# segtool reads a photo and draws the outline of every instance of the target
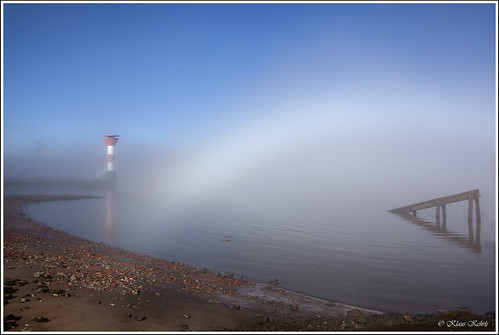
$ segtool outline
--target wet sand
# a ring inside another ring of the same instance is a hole
[[[238,331],[365,330],[495,330],[495,312],[481,315],[468,311],[444,311],[426,315],[389,314],[310,297],[279,287],[278,283],[253,283],[228,273],[218,273],[175,262],[168,261],[90,241],[56,230],[30,219],[23,212],[23,206],[30,202],[78,199],[74,196],[7,196],[4,200],[4,239],[3,282],[4,330],[17,332],[22,331]],[[447,323],[455,319],[466,325]],[[469,324],[469,320],[477,322]]]

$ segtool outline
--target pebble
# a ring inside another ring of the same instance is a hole
[[[347,316],[352,317],[360,317],[362,316],[362,312],[358,309],[354,309],[352,310],[351,310],[347,312]]]
[[[37,322],[47,322],[50,320],[44,317],[38,316],[34,318],[34,321]]]
[[[4,286],[4,294],[11,294],[16,292],[17,290],[17,289],[10,286]]]
[[[188,319],[190,318],[190,316],[186,314],[184,314],[184,317]]]
[[[16,320],[16,316],[12,314],[9,314],[3,318],[8,321],[15,320]]]

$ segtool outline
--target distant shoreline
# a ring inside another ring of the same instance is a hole
[[[89,241],[48,227],[31,219],[22,212],[22,205],[34,202],[72,200],[96,198],[92,196],[68,195],[5,195],[4,200],[4,276],[4,287],[10,287],[13,299],[5,299],[4,320],[11,330],[202,330],[306,330],[433,329],[444,330],[437,325],[437,319],[455,318],[454,313],[462,318],[480,318],[489,322],[489,331],[496,314],[479,316],[469,311],[455,311],[451,314],[384,314],[379,312],[317,299],[286,290],[275,285],[250,283],[243,278],[237,278],[229,274],[221,274],[175,262],[171,262]],[[45,323],[32,321],[40,313],[50,321]],[[53,292],[58,289],[65,292],[54,296]],[[47,287],[48,291],[42,292],[39,287]],[[106,301],[100,305],[95,301]]]
[[[104,181],[96,179],[87,180],[79,179],[48,179],[35,178],[31,179],[13,178],[8,178],[4,180],[4,188],[51,188],[86,189],[107,189],[113,186],[112,185]]]

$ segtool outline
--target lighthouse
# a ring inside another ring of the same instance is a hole
[[[111,184],[115,184],[116,180],[116,173],[114,165],[114,148],[118,140],[119,135],[115,135],[107,134],[103,136],[107,145],[107,168],[105,174],[105,180]]]

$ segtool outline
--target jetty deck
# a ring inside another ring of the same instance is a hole
[[[468,220],[472,220],[473,205],[473,201],[475,202],[476,212],[477,221],[480,220],[480,212],[479,201],[480,193],[479,189],[475,189],[469,191],[433,199],[409,205],[389,210],[390,212],[402,214],[408,214],[412,213],[415,217],[418,210],[421,210],[434,207],[436,208],[436,217],[438,221],[440,218],[440,209],[445,219],[446,216],[446,205],[452,203],[468,200]]]

